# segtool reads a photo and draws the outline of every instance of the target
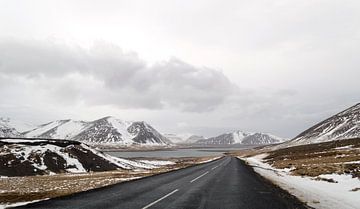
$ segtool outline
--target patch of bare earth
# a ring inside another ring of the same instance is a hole
[[[171,159],[176,163],[172,165],[167,165],[160,168],[149,170],[133,171],[121,170],[102,172],[96,172],[76,174],[63,174],[35,176],[18,177],[0,178],[0,204],[5,204],[31,201],[68,195],[76,193],[106,186],[134,179],[157,174],[187,167],[207,161],[212,159],[214,157],[202,157],[200,158],[187,158]]]

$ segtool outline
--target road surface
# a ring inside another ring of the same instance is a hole
[[[154,176],[118,184],[107,187],[58,198],[52,199],[23,206],[18,208],[64,208],[68,209],[81,208],[87,209],[89,208],[110,209],[114,208],[123,209],[145,209],[149,208],[154,209],[158,208],[171,209],[253,209],[261,208],[263,209],[302,208],[307,208],[305,205],[286,192],[273,185],[259,176],[248,166],[238,159],[233,157],[225,157],[218,160],[214,161],[208,163]]]

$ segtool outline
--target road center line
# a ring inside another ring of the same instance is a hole
[[[175,189],[175,190],[162,197],[151,203],[143,207],[142,209],[146,209],[154,205],[164,199],[170,196],[178,191],[179,191],[179,189]]]
[[[217,168],[219,166],[216,166],[211,169],[212,170],[213,170]]]
[[[209,171],[208,171],[203,174],[190,181],[190,183],[192,183],[202,177],[209,173]]]

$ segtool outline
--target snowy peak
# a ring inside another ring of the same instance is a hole
[[[281,143],[287,140],[270,134],[264,133],[253,133],[243,139],[242,144],[268,144]]]
[[[26,137],[37,138],[41,138],[62,139],[69,139],[81,132],[85,125],[85,122],[81,121],[75,121],[68,119],[66,120],[60,120],[54,121],[44,124],[41,125],[29,131],[23,132],[23,133]]]
[[[197,135],[193,135],[189,137],[185,142],[185,143],[190,144],[198,142],[197,141],[205,139],[205,137],[203,136]]]
[[[277,137],[276,136],[264,133],[255,133],[239,131],[235,131],[235,132],[223,134],[218,136],[206,139],[199,140],[195,143],[199,144],[218,145],[244,144],[252,145],[261,144],[267,144],[280,143],[284,141],[284,139]]]
[[[130,134],[134,135],[133,141],[140,144],[151,144],[155,145],[157,144],[164,145],[172,143],[167,138],[162,135],[151,126],[148,124],[142,121],[143,122],[133,122],[127,129]]]
[[[360,103],[355,105],[327,119],[321,122],[306,130],[289,142],[291,143],[302,144],[317,143],[335,140],[345,139],[352,138],[360,137]]]
[[[106,117],[91,122],[85,123],[84,129],[77,134],[72,138],[78,141],[84,141],[92,143],[112,143],[131,144],[131,136],[127,132],[127,125],[120,120],[116,119],[112,117]]]
[[[241,144],[243,142],[244,138],[245,138],[251,135],[252,133],[240,131],[236,131],[232,133],[232,137],[234,145],[235,144]]]
[[[11,122],[9,118],[0,118],[0,137],[16,137],[21,136],[21,132],[20,134],[11,124]]]
[[[169,139],[172,143],[179,144],[190,144],[195,142],[201,139],[204,139],[204,137],[195,135],[188,133],[184,133],[182,134],[164,134],[165,137]]]
[[[108,116],[97,120],[86,122],[87,121],[59,120],[41,125],[34,129],[23,133],[26,137],[39,138],[62,139],[67,139],[86,142],[89,143],[114,143],[120,145],[131,145],[135,144],[154,145],[167,145],[171,142],[168,140],[147,123],[143,122],[133,122],[120,120],[114,117]]]

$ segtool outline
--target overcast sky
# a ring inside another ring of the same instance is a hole
[[[45,0],[29,1],[0,0],[0,115],[31,123],[43,123],[51,120],[68,118],[90,120],[110,115],[126,120],[145,120],[164,133],[192,133],[210,136],[234,130],[269,132],[284,137],[293,137],[311,125],[358,102],[360,94],[360,0],[254,0],[250,1],[240,0],[130,0],[65,0],[59,1]]]

